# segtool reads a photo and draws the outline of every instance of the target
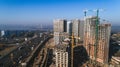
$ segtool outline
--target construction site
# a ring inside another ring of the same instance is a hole
[[[29,54],[31,55],[27,57],[25,61],[21,63],[20,67],[119,67],[120,64],[116,57],[110,57],[110,47],[111,29],[111,24],[106,21],[101,21],[100,17],[99,16],[99,12],[102,10],[97,9],[96,11],[96,15],[94,16],[87,16],[87,10],[84,11],[84,18],[82,19],[77,19],[69,20],[69,21],[65,19],[58,19],[54,20],[53,26],[54,28],[54,32],[48,32],[48,33],[44,38],[43,36],[43,40],[38,43],[37,47]],[[111,60],[112,58],[112,62]],[[115,64],[112,64],[113,63]]]
[[[111,24],[104,20],[105,21],[100,21],[102,20],[99,16],[99,12],[103,10],[98,9],[93,11],[97,12],[96,13],[96,16],[87,16],[87,12],[93,10],[85,10],[84,13],[84,18],[83,20],[77,19],[70,21],[69,20],[69,24],[66,24],[67,22],[67,20],[65,19],[58,19],[54,21],[54,45],[59,46],[60,48],[60,44],[64,45],[66,45],[61,42],[66,42],[70,43],[67,45],[69,46],[68,49],[70,50],[66,51],[63,50],[65,49],[58,50],[63,52],[57,52],[56,51],[57,55],[54,55],[57,57],[55,63],[56,61],[56,65],[55,67],[117,67],[120,65],[116,66],[110,64],[109,50],[110,44],[111,28]],[[63,62],[61,58],[63,58],[64,55],[63,55],[65,52],[65,55],[67,51],[67,56],[69,58],[65,59],[68,61],[64,61],[64,63],[66,62],[68,63],[67,66],[66,65],[61,62]],[[59,61],[57,60],[60,53]],[[71,28],[70,29],[66,29],[66,27],[67,25],[67,28]],[[71,22],[72,25],[70,25]]]
[[[118,44],[120,44],[119,38],[117,34],[115,36],[115,34],[111,37],[111,24],[106,21],[101,21],[101,19],[99,16],[99,12],[102,11],[98,9],[95,11],[96,15],[94,16],[87,16],[87,12],[90,10],[85,10],[84,13],[84,18],[82,19],[72,19],[74,20],[58,19],[54,20],[53,27],[53,32],[46,32],[34,34],[34,36],[30,38],[32,39],[26,41],[26,40],[19,44],[15,47],[11,46],[10,50],[11,49],[14,49],[14,51],[10,51],[6,56],[0,58],[3,61],[0,61],[0,65],[2,66],[6,66],[6,67],[11,65],[14,67],[120,67],[120,59],[119,50],[118,46],[120,47],[119,45],[115,48],[111,47],[111,45],[115,44],[116,47],[116,41],[117,43]],[[9,62],[9,65],[4,65],[8,62]],[[116,53],[111,53],[112,51],[115,52],[116,50]],[[5,62],[9,59],[10,59],[10,61]],[[1,52],[1,56],[4,52]],[[113,41],[111,41],[111,38],[112,38]]]

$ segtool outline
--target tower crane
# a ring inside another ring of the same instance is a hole
[[[86,17],[88,10],[86,8],[84,11],[83,9],[84,15]]]
[[[94,46],[95,46],[95,50],[94,54],[95,58],[95,63],[96,65],[97,57],[97,53],[98,41],[98,31],[99,19],[99,12],[104,10],[102,9],[95,9],[97,10],[92,10],[96,12],[96,25],[95,38],[96,40]]]

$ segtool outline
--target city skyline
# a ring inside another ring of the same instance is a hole
[[[52,23],[54,19],[59,19],[60,17],[60,19],[64,18],[69,20],[78,18],[79,19],[84,17],[84,15],[83,10],[86,9],[103,9],[106,11],[100,12],[100,17],[106,19],[107,21],[108,19],[110,23],[114,25],[120,25],[119,23],[120,21],[119,19],[120,15],[118,14],[120,11],[119,5],[120,1],[118,0],[99,0],[101,1],[95,0],[28,0],[30,1],[26,0],[1,0],[0,3],[0,24],[34,24],[47,23],[52,24]],[[88,12],[87,15],[95,15],[95,12]]]

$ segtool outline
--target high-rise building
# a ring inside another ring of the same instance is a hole
[[[98,40],[97,53],[97,61],[101,62],[102,63],[106,63],[107,64],[108,63],[109,55],[109,44],[110,38],[111,28],[111,24],[100,24],[98,27]]]
[[[85,17],[84,20],[84,47],[86,48],[87,52],[91,59],[92,58],[93,60],[94,56],[94,46],[93,46],[95,43],[95,35],[96,21],[96,17],[90,16],[89,17]]]
[[[79,37],[79,31],[80,27],[79,29],[80,25],[79,27],[80,23],[80,20],[78,19],[74,19],[76,20],[72,20],[72,32],[75,34],[73,35]]]
[[[54,20],[54,32],[67,32],[67,20],[61,19],[56,19],[58,20]]]
[[[98,39],[97,38],[98,41],[97,42],[99,43],[95,44],[96,42],[96,25],[97,17],[93,16],[91,17],[85,17],[84,22],[84,47],[85,47],[90,58],[90,59],[95,60],[96,57],[96,62],[97,61],[101,63],[108,63],[108,59],[109,55],[108,57],[109,53],[108,55],[109,51],[109,39],[110,35],[111,31],[110,33],[111,29],[111,25],[109,24],[99,24],[98,22],[98,35],[97,33],[98,37],[97,35]],[[97,50],[94,49],[97,48]],[[96,56],[95,55],[96,52]]]
[[[74,19],[76,20],[72,20],[72,33],[73,33],[75,37],[79,37],[79,31],[80,27],[79,29],[80,25],[79,27],[80,23],[80,20],[78,19]],[[77,39],[75,39],[75,44],[77,44],[79,40]]]
[[[72,33],[72,22],[71,21],[67,21],[67,32],[71,37]]]
[[[78,42],[83,41],[83,34],[84,30],[83,32],[84,27],[83,24],[84,26],[83,20],[77,19],[73,20],[72,21],[72,33],[73,33],[75,37],[80,37],[80,39],[75,39],[75,43],[77,44]]]
[[[80,24],[79,31],[80,42],[84,43],[83,42],[83,40],[84,36],[83,38],[84,32],[84,20],[80,20]]]
[[[68,37],[67,28],[67,20],[61,19],[56,19],[58,20],[54,20],[54,44],[56,45],[63,41],[66,37],[67,35]]]

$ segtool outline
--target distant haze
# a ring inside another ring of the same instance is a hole
[[[0,26],[0,30],[52,30],[53,28],[53,26],[49,24],[49,25],[42,24],[41,26],[41,24],[35,25],[30,25],[32,24],[26,25],[21,25],[23,24],[20,25],[16,24],[18,25],[14,24],[1,24]]]

